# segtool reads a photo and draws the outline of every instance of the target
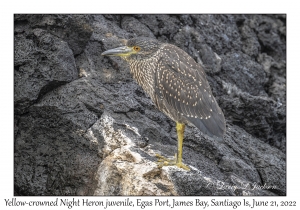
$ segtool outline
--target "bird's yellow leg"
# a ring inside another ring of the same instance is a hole
[[[183,124],[176,122],[176,127],[178,138],[178,146],[176,158],[176,163],[177,167],[182,168],[186,170],[191,170],[186,165],[182,163],[182,154],[183,142],[184,136],[185,124]]]
[[[182,163],[182,152],[184,133],[185,125],[180,123],[176,122],[176,127],[178,138],[178,143],[177,154],[175,154],[175,159],[171,160],[158,154],[156,154],[156,157],[159,157],[158,162],[159,167],[166,166],[176,165],[177,167],[182,168],[186,170],[190,170],[189,167]]]

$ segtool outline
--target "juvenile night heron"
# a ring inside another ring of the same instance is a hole
[[[125,46],[120,47],[103,52],[102,55],[109,56],[119,56],[128,62],[130,66],[130,71],[134,78],[137,82],[151,98],[157,108],[176,122],[176,127],[178,138],[178,150],[174,160],[169,160],[157,154],[162,165],[176,165],[181,168],[188,170],[190,169],[182,163],[182,149],[185,125],[188,121],[193,124],[204,133],[220,141],[223,140],[223,136],[225,131],[225,118],[213,95],[206,77],[203,67],[197,63],[185,52],[176,46],[158,41],[154,39],[138,37],[128,40]]]

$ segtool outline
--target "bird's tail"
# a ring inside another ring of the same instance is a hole
[[[193,124],[201,131],[211,137],[219,141],[223,141],[223,137],[225,132],[226,126],[225,118],[224,117],[223,113],[213,112],[215,113],[212,113],[211,117],[207,119],[201,119],[197,118],[187,117],[188,120]]]

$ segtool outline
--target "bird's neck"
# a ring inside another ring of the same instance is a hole
[[[153,61],[145,60],[146,61],[140,60],[139,61],[133,60],[127,60],[130,66],[130,71],[133,76],[133,77],[137,82],[150,97],[153,98],[154,96],[154,91],[153,87],[154,87],[155,69],[156,69],[154,65],[155,65]]]

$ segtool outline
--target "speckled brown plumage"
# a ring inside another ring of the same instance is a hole
[[[190,122],[200,129],[203,132],[218,139],[222,138],[225,131],[225,121],[224,116],[215,99],[212,93],[202,66],[194,61],[188,54],[179,48],[173,45],[159,42],[159,41],[146,38],[136,38],[128,41],[127,46],[141,46],[140,52],[144,51],[145,53],[131,55],[123,58],[129,63],[132,75],[150,97],[158,108],[172,119],[177,122],[183,123]]]

